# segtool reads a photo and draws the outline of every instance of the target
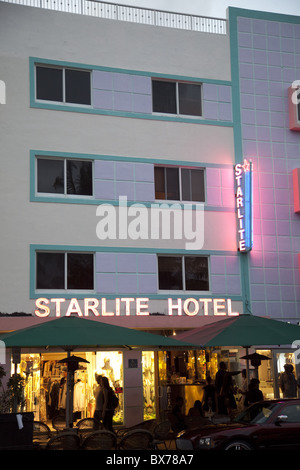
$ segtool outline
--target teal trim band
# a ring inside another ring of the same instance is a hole
[[[243,300],[243,304],[244,312],[245,314],[250,313],[252,313],[251,306],[250,280],[249,271],[249,252],[247,253],[240,253],[240,261],[241,283],[241,289]]]
[[[247,10],[230,7],[229,12],[230,42],[231,65],[232,87],[232,97],[234,142],[235,154],[235,163],[242,163],[244,159],[243,154],[243,146],[241,122],[240,82],[239,79],[239,62],[238,39],[238,26],[237,21],[238,17],[255,18],[269,20],[283,21],[283,15],[272,14],[261,12]],[[250,276],[249,273],[249,252],[247,253],[239,253],[240,259],[241,285],[242,292],[244,313],[252,313],[251,306]]]
[[[237,255],[237,252],[233,251],[219,250],[205,250],[201,251],[197,250],[173,249],[148,248],[142,247],[143,248],[133,247],[123,247],[99,246],[63,245],[32,244],[30,246],[31,254],[37,251],[47,251],[90,252],[95,252],[93,253],[101,252],[124,253],[164,254],[168,254],[193,255],[201,255],[206,256],[217,255],[230,256]]]
[[[64,105],[55,105],[31,101],[31,107],[34,108],[51,110],[60,111],[93,114],[109,116],[130,118],[147,119],[145,120],[165,121],[180,122],[196,124],[200,124],[217,126],[226,127],[232,127],[233,123],[229,121],[218,121],[201,119],[191,118],[186,118],[174,116],[161,116],[149,114],[135,113],[112,111],[90,108],[80,107]]]
[[[229,18],[230,26],[230,40],[231,62],[231,71],[233,87],[232,88],[232,104],[234,139],[235,159],[235,163],[243,163],[243,155],[242,136],[241,123],[240,100],[239,68],[238,49],[237,21],[232,19],[230,14]]]
[[[188,294],[184,293],[184,294],[179,293],[177,294],[138,294],[134,293],[134,294],[129,293],[125,295],[125,294],[102,294],[92,292],[84,294],[72,293],[74,294],[58,292],[49,294],[38,294],[34,293],[30,298],[35,299],[43,297],[50,298],[60,298],[71,299],[75,297],[80,300],[86,298],[90,297],[98,299],[105,298],[111,300],[118,298],[141,298],[139,297],[147,298],[150,300],[167,300],[168,298],[175,299],[179,298],[183,299],[192,298],[204,298],[211,299],[216,298],[225,300],[230,299],[233,301],[242,301],[242,296],[218,295],[213,295],[210,293],[202,292],[195,294],[196,293]],[[222,317],[220,315],[220,320]]]
[[[34,196],[31,198],[31,202],[43,203],[64,204],[70,204],[93,205],[102,205],[102,204],[114,206],[116,207],[119,206],[119,201],[115,200],[84,199],[82,198],[66,198],[52,197]],[[141,205],[144,207],[149,208],[153,205],[158,205],[167,204],[169,208],[174,210],[178,209],[179,210],[184,208],[184,204],[179,201],[173,201],[172,203],[169,201],[155,201],[151,202],[145,201],[132,201],[128,200],[127,203],[128,208],[137,204]],[[204,211],[213,212],[230,212],[234,213],[235,209],[230,207],[212,206],[207,205],[206,206],[204,202]],[[196,209],[197,205],[195,204],[191,204],[192,209]]]
[[[113,68],[74,63],[73,62],[57,61],[33,57],[29,57],[30,105],[31,108],[45,109],[50,110],[92,114],[130,118],[134,118],[159,121],[179,122],[209,125],[227,127],[233,127],[232,121],[228,121],[210,120],[202,118],[164,115],[137,113],[98,109],[92,107],[71,105],[67,104],[55,104],[37,101],[35,98],[35,64],[56,65],[56,66],[77,68],[88,70],[98,70],[117,73],[122,73],[146,76],[154,78],[159,78],[189,81],[203,83],[223,85],[231,86],[231,82],[223,80],[204,79],[197,77],[191,77],[175,75],[170,75]]]
[[[243,162],[243,147],[242,140],[241,117],[240,90],[239,73],[238,35],[237,14],[236,16],[237,10],[229,8],[230,45],[231,62],[232,90],[232,104],[234,128],[234,139],[235,159],[235,163],[239,163]],[[245,253],[240,255],[241,290],[243,301],[243,308],[245,314],[251,312],[249,274],[249,255]]]
[[[102,160],[117,161],[133,163],[150,163],[162,165],[171,165],[193,167],[206,168],[218,168],[231,169],[233,168],[231,164],[188,161],[170,160],[163,158],[159,159],[155,158],[138,157],[111,155],[102,155],[81,153],[67,152],[62,152],[49,150],[45,150],[31,149],[30,152],[30,158],[34,158],[36,156],[42,156],[70,158],[84,159],[95,160]]]

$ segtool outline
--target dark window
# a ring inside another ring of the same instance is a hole
[[[53,101],[57,101],[59,102],[63,101],[63,73],[62,69],[57,68],[43,67],[38,66],[36,69],[36,87],[37,99]]]
[[[64,194],[64,161],[57,160],[43,159],[37,159],[37,171],[38,175],[37,182],[37,191],[44,193],[57,193]]]
[[[190,169],[171,167],[155,167],[155,198],[163,200],[177,200],[188,201],[205,202],[204,169]]]
[[[36,95],[37,99],[58,102],[62,102],[86,105],[91,105],[91,96],[90,73],[91,72],[82,70],[37,66],[36,69]]]
[[[154,170],[155,190],[155,198],[158,199],[166,199],[165,179],[165,168],[161,167],[155,167]]]
[[[153,80],[152,84],[153,102],[153,112],[175,114],[177,113],[176,104],[176,82],[158,81]]]
[[[159,290],[183,290],[182,267],[182,257],[169,257],[159,256],[158,259],[159,286]]]
[[[204,291],[209,291],[208,268],[208,257],[190,257],[186,256],[184,259],[185,263],[185,290]]]
[[[187,169],[181,168],[181,180],[182,196],[182,200],[187,201],[192,201],[203,202],[205,201],[204,178],[204,169]]]
[[[187,115],[200,116],[202,115],[201,98],[201,86],[196,84],[179,83],[179,114]]]
[[[92,162],[86,161],[68,159],[64,160],[43,158],[37,158],[37,191],[40,193],[57,193],[71,195],[92,196],[93,190]]]
[[[153,112],[172,114],[188,115],[193,116],[202,116],[201,93],[201,84],[184,83],[173,81],[153,80],[152,83],[153,108]]]
[[[41,252],[37,254],[36,282],[36,289],[64,289],[65,283],[65,275],[64,277],[65,266],[64,253],[47,253]]]
[[[86,254],[68,253],[67,258],[68,271],[67,280],[67,289],[85,289],[89,290],[93,289],[93,280],[94,276],[93,271],[93,254]]]
[[[298,112],[298,121],[300,121],[300,91],[297,96],[297,100],[298,106],[297,104]]]
[[[159,256],[158,259],[159,287],[160,290],[175,290],[198,291],[209,291],[208,262],[208,258],[206,257]]]
[[[66,102],[71,103],[90,105],[91,103],[90,80],[90,72],[82,71],[78,70],[66,69],[65,72],[66,99]]]
[[[61,253],[37,252],[36,275],[36,289],[53,289],[84,290],[92,290],[94,283],[94,267],[93,254],[89,253]]]
[[[67,194],[73,194],[80,195],[91,196],[93,192],[92,177],[92,162],[87,161],[71,160],[67,160]]]
[[[170,167],[164,168],[166,167],[155,167],[155,194],[156,199],[173,200],[180,200],[179,183],[179,169]]]

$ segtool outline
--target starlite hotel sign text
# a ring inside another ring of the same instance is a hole
[[[76,297],[69,300],[62,298],[38,298],[35,303],[35,316],[42,318],[53,316],[58,317],[76,315],[80,317],[99,316],[107,317],[120,316],[147,316],[151,315],[150,311],[149,298],[127,298],[122,298],[109,299],[103,298],[99,299],[95,298],[85,298],[80,301]],[[235,316],[240,314],[233,309],[231,299],[215,298],[189,298],[185,299],[179,298],[175,299],[169,298],[165,300],[166,304],[164,310],[168,316],[179,316],[184,315],[192,317],[197,315],[230,316]]]

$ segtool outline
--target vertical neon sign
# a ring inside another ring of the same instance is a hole
[[[244,160],[243,164],[237,164],[234,168],[235,172],[236,192],[235,196],[237,217],[237,230],[238,250],[241,252],[246,252],[251,251],[253,244],[252,197],[253,192],[252,183],[252,176],[253,170],[251,161]]]

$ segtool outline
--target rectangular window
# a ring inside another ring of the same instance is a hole
[[[93,196],[93,165],[91,161],[72,159],[61,159],[37,157],[37,192],[47,194],[60,194],[68,196],[76,195],[77,196]]]
[[[208,261],[208,257],[192,256],[158,256],[159,290],[202,291],[209,291],[209,286]]]
[[[53,252],[36,252],[36,289],[51,290],[93,290],[94,286],[94,255],[91,253],[75,253]]]
[[[195,116],[202,116],[201,89],[201,85],[199,84],[181,82],[160,80],[152,80],[153,110],[153,112],[160,113]]]
[[[173,200],[186,201],[205,202],[204,169],[169,167],[157,166],[154,173],[155,183],[155,198],[159,200]]]
[[[85,105],[91,105],[91,72],[84,70],[42,66],[36,66],[36,98],[40,100]]]

